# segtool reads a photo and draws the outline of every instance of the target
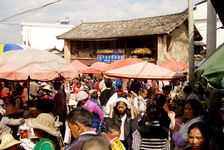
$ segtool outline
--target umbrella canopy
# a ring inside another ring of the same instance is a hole
[[[60,71],[60,75],[66,79],[73,79],[80,76],[78,75],[81,73],[76,67],[71,64],[67,64],[67,65],[63,67]]]
[[[60,76],[59,72],[63,67],[67,65],[67,61],[62,58],[52,53],[43,50],[27,49],[26,50],[20,51],[11,51],[0,54],[0,79],[13,80],[26,80],[30,78],[31,80],[50,81],[55,79]]]
[[[136,58],[129,58],[125,59],[119,60],[112,62],[114,63],[109,64],[109,66],[108,66],[104,68],[103,67],[103,72],[110,70],[115,69],[126,66],[132,64],[143,62],[144,62],[144,60]]]
[[[160,66],[168,69],[176,72],[178,71],[182,71],[189,68],[190,67],[186,64],[178,61],[168,61],[170,62],[165,62],[160,65]]]
[[[224,42],[223,44],[219,46],[213,54],[205,60],[201,66],[196,70],[195,69],[194,76],[194,81],[195,83],[199,83],[203,85],[205,87],[207,86],[207,82],[208,83],[212,86],[219,89],[223,88],[221,85],[221,80],[223,79],[224,75],[224,65],[223,67],[224,61]]]
[[[102,62],[95,62],[97,63],[93,63],[87,70],[81,71],[85,74],[100,74],[104,71],[102,70],[110,65],[109,64]]]
[[[7,44],[0,44],[0,54],[4,52],[10,51],[13,50],[23,50],[23,47],[21,45],[9,43],[5,43]]]
[[[90,67],[92,69],[103,71],[104,69],[105,68],[109,66],[109,64],[102,62],[97,62],[93,63]]]
[[[195,69],[196,69],[203,64],[203,62],[207,59],[205,58],[199,62],[195,65]]]
[[[89,69],[89,67],[78,60],[76,60],[71,63],[71,64],[77,68],[78,70],[83,71]]]
[[[146,79],[165,80],[172,80],[181,78],[185,77],[183,74],[177,73],[159,66],[148,62],[144,61],[145,62],[137,63],[123,67],[122,67],[112,70],[107,71],[104,73],[108,76],[113,77],[123,78],[138,79]]]

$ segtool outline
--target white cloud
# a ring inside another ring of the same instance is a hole
[[[59,2],[39,10],[40,11],[35,11],[19,17],[13,18],[8,20],[8,22],[17,23],[17,26],[7,26],[8,30],[17,31],[20,35],[21,29],[19,23],[23,21],[36,22],[51,23],[55,23],[55,20],[62,19],[66,16],[70,17],[71,21],[71,24],[77,25],[80,24],[80,20],[83,20],[85,22],[106,21],[115,20],[120,20],[152,16],[156,16],[161,15],[173,13],[180,12],[187,8],[187,0],[63,0]],[[2,0],[0,7],[1,12],[0,15],[0,20],[14,14],[27,10],[41,6],[47,3],[55,1],[56,0]],[[0,41],[19,42],[21,41],[21,38],[13,38],[14,41],[9,41],[13,39],[8,36],[3,37],[1,35]],[[0,29],[0,34],[4,31]],[[195,0],[196,2],[201,1],[199,0]]]

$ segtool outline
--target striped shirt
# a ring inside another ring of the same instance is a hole
[[[165,147],[168,140],[168,129],[160,126],[158,121],[153,121],[155,122],[150,122],[150,123],[140,127],[139,128],[135,133],[134,142],[134,150],[163,150]]]

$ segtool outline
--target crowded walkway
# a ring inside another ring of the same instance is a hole
[[[212,89],[204,89],[200,84],[192,87],[185,81],[169,81],[130,79],[115,79],[100,77],[84,76],[70,80],[47,82],[38,82],[34,81],[26,82],[11,82],[7,81],[1,82],[0,95],[0,142],[1,140],[0,149],[19,150],[58,150],[62,149],[69,150],[148,150],[154,149],[161,150],[224,150],[223,117],[223,112],[221,111],[223,107],[223,92]]]

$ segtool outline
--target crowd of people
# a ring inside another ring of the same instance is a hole
[[[69,150],[142,150],[148,149],[173,150],[220,150],[224,149],[224,133],[223,122],[220,110],[222,101],[223,93],[212,89],[204,89],[202,86],[198,85],[193,88],[185,82],[177,81],[131,80],[114,79],[99,77],[83,76],[70,81],[38,82],[34,81],[19,83],[5,81],[1,83],[0,94],[0,149],[15,150],[19,149],[32,150],[58,150],[62,149]]]

